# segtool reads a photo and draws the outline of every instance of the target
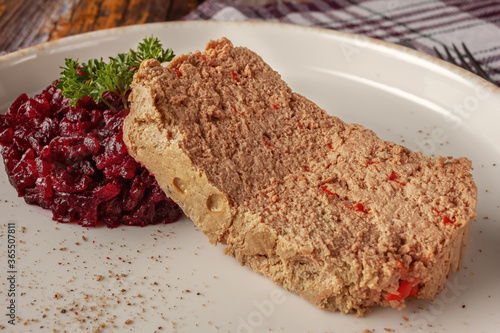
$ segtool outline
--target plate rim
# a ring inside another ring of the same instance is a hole
[[[42,50],[55,48],[61,45],[70,45],[82,40],[86,40],[96,37],[100,37],[110,34],[116,35],[125,34],[128,30],[132,30],[155,26],[171,26],[197,25],[220,26],[228,25],[238,26],[245,25],[250,27],[257,25],[261,27],[269,26],[290,29],[295,29],[315,33],[329,34],[334,36],[351,40],[358,40],[362,42],[396,51],[400,55],[409,56],[414,57],[422,61],[428,66],[436,66],[441,69],[464,80],[469,84],[475,85],[479,82],[489,88],[491,92],[500,95],[500,87],[458,66],[428,54],[387,41],[363,35],[338,30],[319,27],[305,26],[288,23],[251,20],[241,21],[188,20],[184,21],[176,21],[156,22],[123,26],[86,32],[64,37],[59,39],[45,42],[25,48],[0,56],[0,69],[6,65],[8,68],[10,62],[14,62],[33,55]]]
[[[443,68],[453,74],[457,79],[459,74],[467,82],[458,82],[461,84],[476,84],[480,78],[460,68],[426,54],[416,51],[391,43],[360,35],[353,34],[321,28],[305,27],[291,24],[262,22],[256,21],[251,24],[256,23],[260,25],[267,25],[280,26],[286,28],[301,29],[299,30],[331,34],[348,38],[362,38],[358,40],[365,40],[383,47],[398,51],[399,54],[407,60],[409,55],[423,61],[423,64],[432,65],[432,69]],[[95,31],[63,38],[58,40],[45,43],[11,53],[0,58],[0,66],[2,65],[3,57],[11,56],[15,53],[22,53],[22,57],[29,56],[37,52],[41,49],[56,47],[60,45],[69,45],[76,42],[90,38],[95,35],[100,36],[111,33],[119,35],[124,34],[130,29],[135,29],[144,25],[138,25]],[[201,26],[210,25],[248,25],[249,22],[236,22],[196,21],[183,21],[181,22],[161,22],[148,24],[148,26],[170,26],[177,25],[181,27],[187,22],[191,25],[195,22]],[[500,89],[493,85],[496,89],[495,92],[500,93]],[[15,60],[19,59],[16,54]],[[354,317],[351,318],[354,323]]]

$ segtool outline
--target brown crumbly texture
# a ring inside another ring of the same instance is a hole
[[[155,176],[159,184],[207,236],[211,242],[225,244],[225,253],[322,309],[362,314],[371,306],[378,305],[402,308],[405,300],[385,300],[389,294],[397,294],[401,281],[411,281],[420,298],[433,298],[442,289],[447,275],[459,269],[476,203],[477,190],[470,172],[471,162],[465,158],[453,159],[427,157],[391,142],[383,141],[372,132],[357,124],[348,124],[328,114],[303,96],[292,92],[286,83],[258,55],[223,38],[209,43],[205,51],[178,56],[164,68],[155,60],[144,61],[134,78],[131,111],[124,124],[124,139],[131,155],[146,166]]]

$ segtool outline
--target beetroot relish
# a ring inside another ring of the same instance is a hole
[[[0,144],[7,174],[11,183],[27,203],[37,205],[52,210],[54,220],[60,222],[76,222],[86,227],[96,226],[100,221],[111,228],[121,225],[133,225],[144,226],[149,224],[168,223],[178,220],[183,213],[180,209],[158,186],[153,176],[130,156],[123,141],[122,127],[124,119],[130,110],[120,107],[121,101],[111,94],[106,95],[106,100],[117,109],[110,110],[103,103],[97,104],[90,98],[81,98],[74,108],[53,84],[31,99],[25,93],[18,97],[10,107],[6,115],[0,115]]]

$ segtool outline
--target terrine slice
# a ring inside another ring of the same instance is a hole
[[[147,167],[164,190],[208,237],[211,242],[225,244],[225,253],[321,308],[361,314],[368,308],[375,305],[402,307],[406,297],[433,298],[443,287],[448,274],[459,269],[471,222],[476,215],[477,190],[470,173],[471,163],[467,158],[432,158],[379,138],[371,131],[358,124],[348,124],[330,115],[305,97],[293,92],[280,76],[255,53],[243,47],[234,47],[228,39],[208,42],[206,51],[178,56],[164,68],[155,60],[144,61],[134,78],[130,113],[124,122],[124,139],[131,155]]]

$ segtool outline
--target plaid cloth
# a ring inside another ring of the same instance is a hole
[[[257,20],[287,23],[309,26],[320,27],[358,34],[410,46],[428,54],[436,55],[432,47],[442,51],[444,45],[451,48],[452,44],[459,46],[464,42],[473,56],[483,64],[483,68],[496,83],[500,84],[500,0],[478,0],[472,1],[454,0],[345,0],[275,1],[268,4],[262,4],[265,0],[258,1],[261,5],[249,5],[251,1],[225,0],[208,0],[183,19],[188,20],[206,20],[229,21]]]

